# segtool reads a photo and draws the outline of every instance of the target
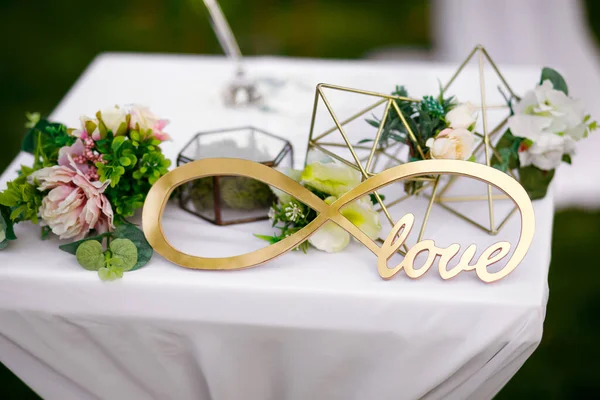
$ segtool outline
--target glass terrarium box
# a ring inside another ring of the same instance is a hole
[[[216,225],[226,225],[256,221],[268,218],[268,210],[275,200],[274,196],[268,185],[251,178],[236,176],[215,176],[196,179],[178,187],[178,199],[181,208]],[[177,166],[205,158],[239,158],[261,163],[271,167],[291,168],[293,164],[293,149],[289,141],[254,127],[244,127],[199,133],[192,138],[179,154],[177,160]]]

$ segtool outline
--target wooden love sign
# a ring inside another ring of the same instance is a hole
[[[411,278],[417,278],[423,275],[438,258],[439,273],[443,279],[452,278],[462,271],[474,270],[481,280],[489,283],[505,277],[517,267],[526,254],[533,239],[535,222],[532,204],[527,194],[517,181],[505,173],[484,165],[472,162],[449,160],[431,160],[411,162],[388,169],[366,180],[329,205],[298,183],[284,174],[262,164],[240,159],[215,158],[196,161],[177,168],[166,174],[155,183],[148,194],[143,211],[143,225],[145,236],[154,249],[169,261],[187,268],[210,270],[234,270],[252,267],[264,263],[293,249],[303,242],[327,221],[332,221],[348,232],[375,254],[378,258],[377,269],[382,278],[389,279],[402,270]],[[408,213],[395,225],[381,247],[339,213],[342,207],[392,182],[404,179],[439,174],[458,175],[473,178],[490,184],[501,190],[514,201],[521,215],[521,233],[515,249],[503,268],[495,272],[488,271],[488,266],[497,263],[508,255],[511,247],[509,242],[501,241],[485,249],[476,261],[472,264],[476,251],[476,245],[472,244],[463,252],[458,263],[448,271],[448,262],[460,252],[460,245],[453,244],[446,248],[437,247],[432,239],[420,241],[409,249],[401,263],[392,268],[388,268],[388,261],[404,243],[413,226],[414,216]],[[222,258],[207,258],[189,255],[176,250],[166,239],[162,230],[161,217],[171,193],[177,186],[199,178],[219,175],[248,177],[261,181],[284,191],[318,212],[318,216],[308,225],[296,233],[274,244],[245,254]],[[414,260],[422,252],[428,252],[428,257],[423,266],[415,270]]]

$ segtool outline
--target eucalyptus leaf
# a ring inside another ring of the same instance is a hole
[[[524,138],[514,136],[510,130],[507,130],[503,135],[496,145],[497,152],[501,157],[503,159],[499,159],[494,153],[492,160],[493,165],[498,169],[505,171],[509,169],[514,169],[519,168],[520,164],[519,162],[518,149]]]
[[[94,240],[89,240],[80,244],[77,249],[76,253],[76,257],[79,264],[84,268],[92,271],[96,271],[105,266],[106,264],[101,243]]]
[[[27,131],[21,145],[21,150],[34,155],[37,138],[37,134],[45,129],[50,123],[45,119],[40,119],[35,125]]]
[[[527,192],[531,200],[535,200],[543,198],[546,196],[548,188],[555,174],[555,170],[545,171],[533,166],[528,166],[519,169],[519,180],[521,184]]]
[[[546,80],[550,80],[553,85],[554,89],[561,91],[567,95],[568,95],[568,88],[565,80],[559,72],[553,69],[548,67],[544,67],[542,71],[541,77],[540,84]]]
[[[17,238],[14,232],[14,228],[13,223],[10,217],[11,212],[9,207],[0,204],[0,220],[3,220],[6,226],[5,228],[5,240],[16,240]]]
[[[111,267],[103,267],[98,270],[98,274],[101,280],[106,281],[110,281],[122,278],[123,274],[123,272],[122,268],[113,266]]]
[[[110,247],[113,257],[118,257],[121,261],[119,267],[124,271],[128,271],[132,269],[137,263],[138,259],[138,251],[135,244],[131,240],[127,239],[115,239],[110,243]]]
[[[60,249],[71,254],[76,255],[77,250],[80,245],[85,242],[90,241],[96,241],[100,244],[104,238],[111,235],[111,233],[107,232],[96,236],[69,243],[59,246],[59,250]]]
[[[125,223],[118,226],[115,231],[111,235],[115,238],[122,238],[131,240],[136,246],[138,253],[137,263],[130,269],[133,270],[139,269],[149,262],[153,254],[153,250],[147,241],[143,232],[134,225],[129,223]]]

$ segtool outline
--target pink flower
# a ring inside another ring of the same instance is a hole
[[[85,174],[88,172],[89,168],[85,154],[86,148],[84,144],[81,139],[77,139],[71,146],[66,146],[62,147],[59,151],[58,158],[58,164],[61,166],[70,166],[70,159],[75,163],[78,170]]]
[[[151,130],[154,137],[160,141],[171,140],[171,137],[165,132],[163,130],[169,121],[165,119],[161,119],[150,111],[147,107],[135,104],[133,104],[128,106],[130,114],[130,129],[134,129],[144,131]]]
[[[41,218],[60,239],[68,239],[79,240],[85,237],[91,229],[95,229],[99,234],[114,229],[113,220],[113,213],[110,203],[103,193],[111,181],[100,182],[98,181],[92,182],[80,169],[68,154],[69,166],[62,165],[44,168],[35,172],[30,176],[30,180],[36,182],[40,191],[50,190],[43,200],[40,209]]]

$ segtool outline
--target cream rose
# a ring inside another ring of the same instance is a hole
[[[435,139],[431,138],[426,142],[426,146],[430,148],[430,154],[432,159],[444,159],[465,160],[469,159],[472,155],[474,147],[474,134],[467,129],[461,128],[456,129],[448,128],[440,132]]]
[[[98,118],[105,126],[108,131],[112,131],[113,135],[122,135],[126,133],[127,128],[128,114],[125,109],[120,108],[116,106],[114,107],[106,108],[102,110],[98,113]]]
[[[457,129],[460,128],[469,129],[476,121],[475,106],[469,102],[458,105],[446,114],[445,118],[451,128]]]

